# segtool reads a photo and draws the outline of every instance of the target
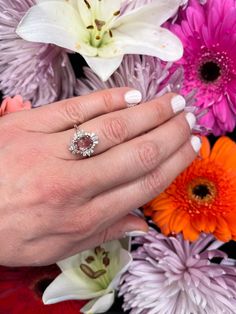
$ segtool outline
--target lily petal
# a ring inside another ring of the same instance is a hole
[[[84,28],[79,14],[73,7],[72,5],[64,1],[43,1],[32,7],[31,7],[18,26],[16,32],[19,36],[26,40],[34,42],[50,43],[75,51],[79,51],[81,43],[86,41],[86,37],[88,34]]]
[[[116,45],[118,51],[122,50],[123,54],[140,54],[154,56],[159,58],[164,61],[175,61],[181,58],[183,54],[183,46],[180,40],[173,34],[169,30],[151,25],[152,24],[142,24],[138,22],[132,24],[121,26],[115,31],[113,31]],[[105,48],[103,50],[104,55],[106,53]]]
[[[118,56],[113,58],[91,57],[88,57],[84,55],[83,56],[87,63],[91,68],[101,79],[101,80],[106,81],[117,69],[120,65],[123,59],[123,55]]]
[[[181,0],[157,0],[159,1],[154,1],[150,3],[140,7],[125,14],[118,18],[113,25],[114,28],[116,28],[120,26],[120,25],[127,24],[135,22],[152,24],[158,26],[162,25],[162,24],[175,14],[181,4]]]
[[[115,295],[114,291],[111,292],[101,297],[96,299],[89,302],[80,310],[81,312],[82,313],[87,314],[104,313],[108,311],[113,304],[114,303]]]
[[[43,300],[44,304],[52,304],[68,300],[84,300],[89,299],[96,298],[104,294],[107,290],[99,290],[99,287],[97,288],[98,290],[96,291],[93,286],[90,286],[91,282],[83,278],[82,279],[78,276],[76,280],[72,280],[70,275],[66,274],[67,273],[62,273],[48,286],[43,295]]]
[[[117,13],[120,9],[122,0],[105,0],[101,1],[95,0],[91,0],[88,2],[81,0],[77,0],[78,10],[80,13],[81,19],[83,20],[85,27],[90,26],[88,25],[93,25],[94,21],[92,18],[93,14],[90,13],[94,11],[94,17],[95,15],[98,20],[104,21],[108,20],[110,18],[114,17],[114,13]]]
[[[114,14],[119,12],[121,7],[122,1],[123,0],[102,0],[104,1],[100,1],[100,17],[102,20],[106,20],[111,18],[114,17]]]
[[[123,274],[127,271],[131,264],[133,260],[132,256],[127,250],[121,249],[120,251],[120,255],[118,259],[119,261],[118,265],[118,269],[116,271],[116,276],[115,276],[107,289],[108,291],[110,290],[117,289],[119,284],[120,284],[120,279]]]

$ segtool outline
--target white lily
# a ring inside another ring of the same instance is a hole
[[[61,268],[62,272],[49,286],[45,291],[43,295],[43,300],[44,304],[51,304],[69,300],[81,300],[94,299],[87,303],[81,310],[82,313],[90,314],[93,313],[105,313],[112,305],[115,298],[115,291],[119,284],[122,274],[127,271],[132,261],[132,256],[127,250],[123,249],[119,241],[112,241],[92,250],[86,251],[64,260],[57,264]]]
[[[182,43],[176,36],[166,29],[160,26],[175,13],[183,0],[157,0],[121,15],[120,13],[124,0],[38,0],[38,3],[30,8],[18,26],[16,31],[19,36],[28,41],[54,44],[79,53],[83,56],[87,63],[102,80],[107,80],[120,65],[125,54],[140,54],[158,57],[164,61],[175,61],[182,57],[183,51]]]

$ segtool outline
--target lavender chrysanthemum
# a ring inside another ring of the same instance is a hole
[[[144,238],[137,238],[136,242],[141,246],[133,253],[134,261],[123,279],[120,291],[120,295],[124,295],[124,310],[131,310],[130,314],[220,314],[222,313],[231,314],[235,313],[236,305],[236,274],[235,261],[231,261],[227,259],[227,255],[218,249],[221,245],[221,242],[215,241],[213,236],[202,234],[198,241],[192,243],[183,240],[182,234],[175,237],[167,237],[151,229],[150,231]],[[216,264],[211,260],[218,257],[222,260],[220,264]]]
[[[142,94],[143,102],[149,101],[153,99],[161,96],[168,92],[180,93],[179,92],[182,86],[183,76],[183,71],[181,67],[177,68],[170,76],[170,71],[172,64],[170,63],[165,64],[157,58],[149,56],[127,55],[118,69],[105,83],[89,68],[85,66],[84,70],[85,78],[80,80],[77,82],[76,93],[78,95],[86,95],[93,91],[95,91],[110,88],[122,87],[127,86],[139,90]],[[186,110],[195,113],[198,119],[206,112],[198,111],[194,104],[194,91],[186,96],[187,105]],[[199,125],[195,125],[195,132],[206,133],[206,129]]]
[[[76,91],[77,95],[84,95],[94,91],[109,88],[121,87],[128,86],[140,90],[143,96],[143,101],[147,101],[171,91],[176,92],[180,90],[183,78],[183,72],[180,67],[170,78],[169,71],[171,64],[163,64],[158,58],[147,56],[129,55],[124,57],[124,59],[121,65],[108,81],[104,82],[89,68],[85,66],[84,71],[86,78],[78,81]]]
[[[32,101],[33,106],[37,106],[73,96],[76,79],[66,51],[56,46],[44,44],[28,42],[21,39],[15,32],[16,28],[23,16],[31,6],[35,4],[36,0],[0,0],[0,38],[1,42],[0,49],[0,90],[6,95],[13,96],[20,93],[24,98]]]

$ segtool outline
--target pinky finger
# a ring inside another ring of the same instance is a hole
[[[99,245],[106,242],[114,240],[122,239],[128,236],[140,236],[145,235],[148,231],[148,225],[143,219],[130,214],[120,219],[118,222],[117,222],[97,234],[94,234],[88,238],[84,239],[83,241],[75,242],[74,243],[73,247],[70,252],[66,254],[63,258],[68,258],[66,257],[72,256],[82,251],[94,248]]]

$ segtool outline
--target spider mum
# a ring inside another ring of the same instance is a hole
[[[166,235],[182,232],[186,240],[196,240],[201,232],[212,233],[220,240],[226,242],[232,239],[236,241],[236,144],[227,137],[221,137],[216,143],[211,152],[209,141],[203,137],[203,144],[201,152],[201,158],[197,158],[187,170],[186,170],[161,194],[144,207],[145,215],[151,216],[156,225],[160,227],[162,232]]]
[[[199,4],[199,0],[191,0],[186,10],[182,12],[180,22],[170,26],[171,31],[175,33],[182,41],[184,48],[184,57],[176,64],[180,64],[184,67],[185,73],[185,78],[183,86],[183,93],[189,93],[192,89],[197,89],[197,105],[201,108],[208,108],[208,114],[203,117],[201,121],[206,127],[211,128],[215,135],[219,135],[233,131],[236,123],[236,49],[235,41],[236,35],[236,0],[210,0],[204,5]]]
[[[75,76],[66,51],[53,45],[28,42],[21,39],[15,32],[15,30],[20,21],[29,8],[35,4],[36,0],[0,0],[0,37],[1,41],[0,50],[0,90],[6,95],[13,96],[20,94],[24,99],[28,99],[32,101],[33,106],[38,106],[61,99],[72,97],[74,92],[74,88],[76,81]]]
[[[236,299],[235,278],[236,280],[235,261],[227,260],[227,255],[218,249],[221,245],[220,241],[215,241],[213,236],[202,234],[197,242],[193,243],[183,240],[182,235],[168,238],[152,229],[146,236],[135,240],[140,246],[133,254],[134,260],[124,278],[121,286],[120,293],[124,298],[124,310],[131,310],[129,314],[202,314],[223,313],[231,314],[235,313],[236,303]],[[221,264],[215,264],[212,258],[220,258]]]

